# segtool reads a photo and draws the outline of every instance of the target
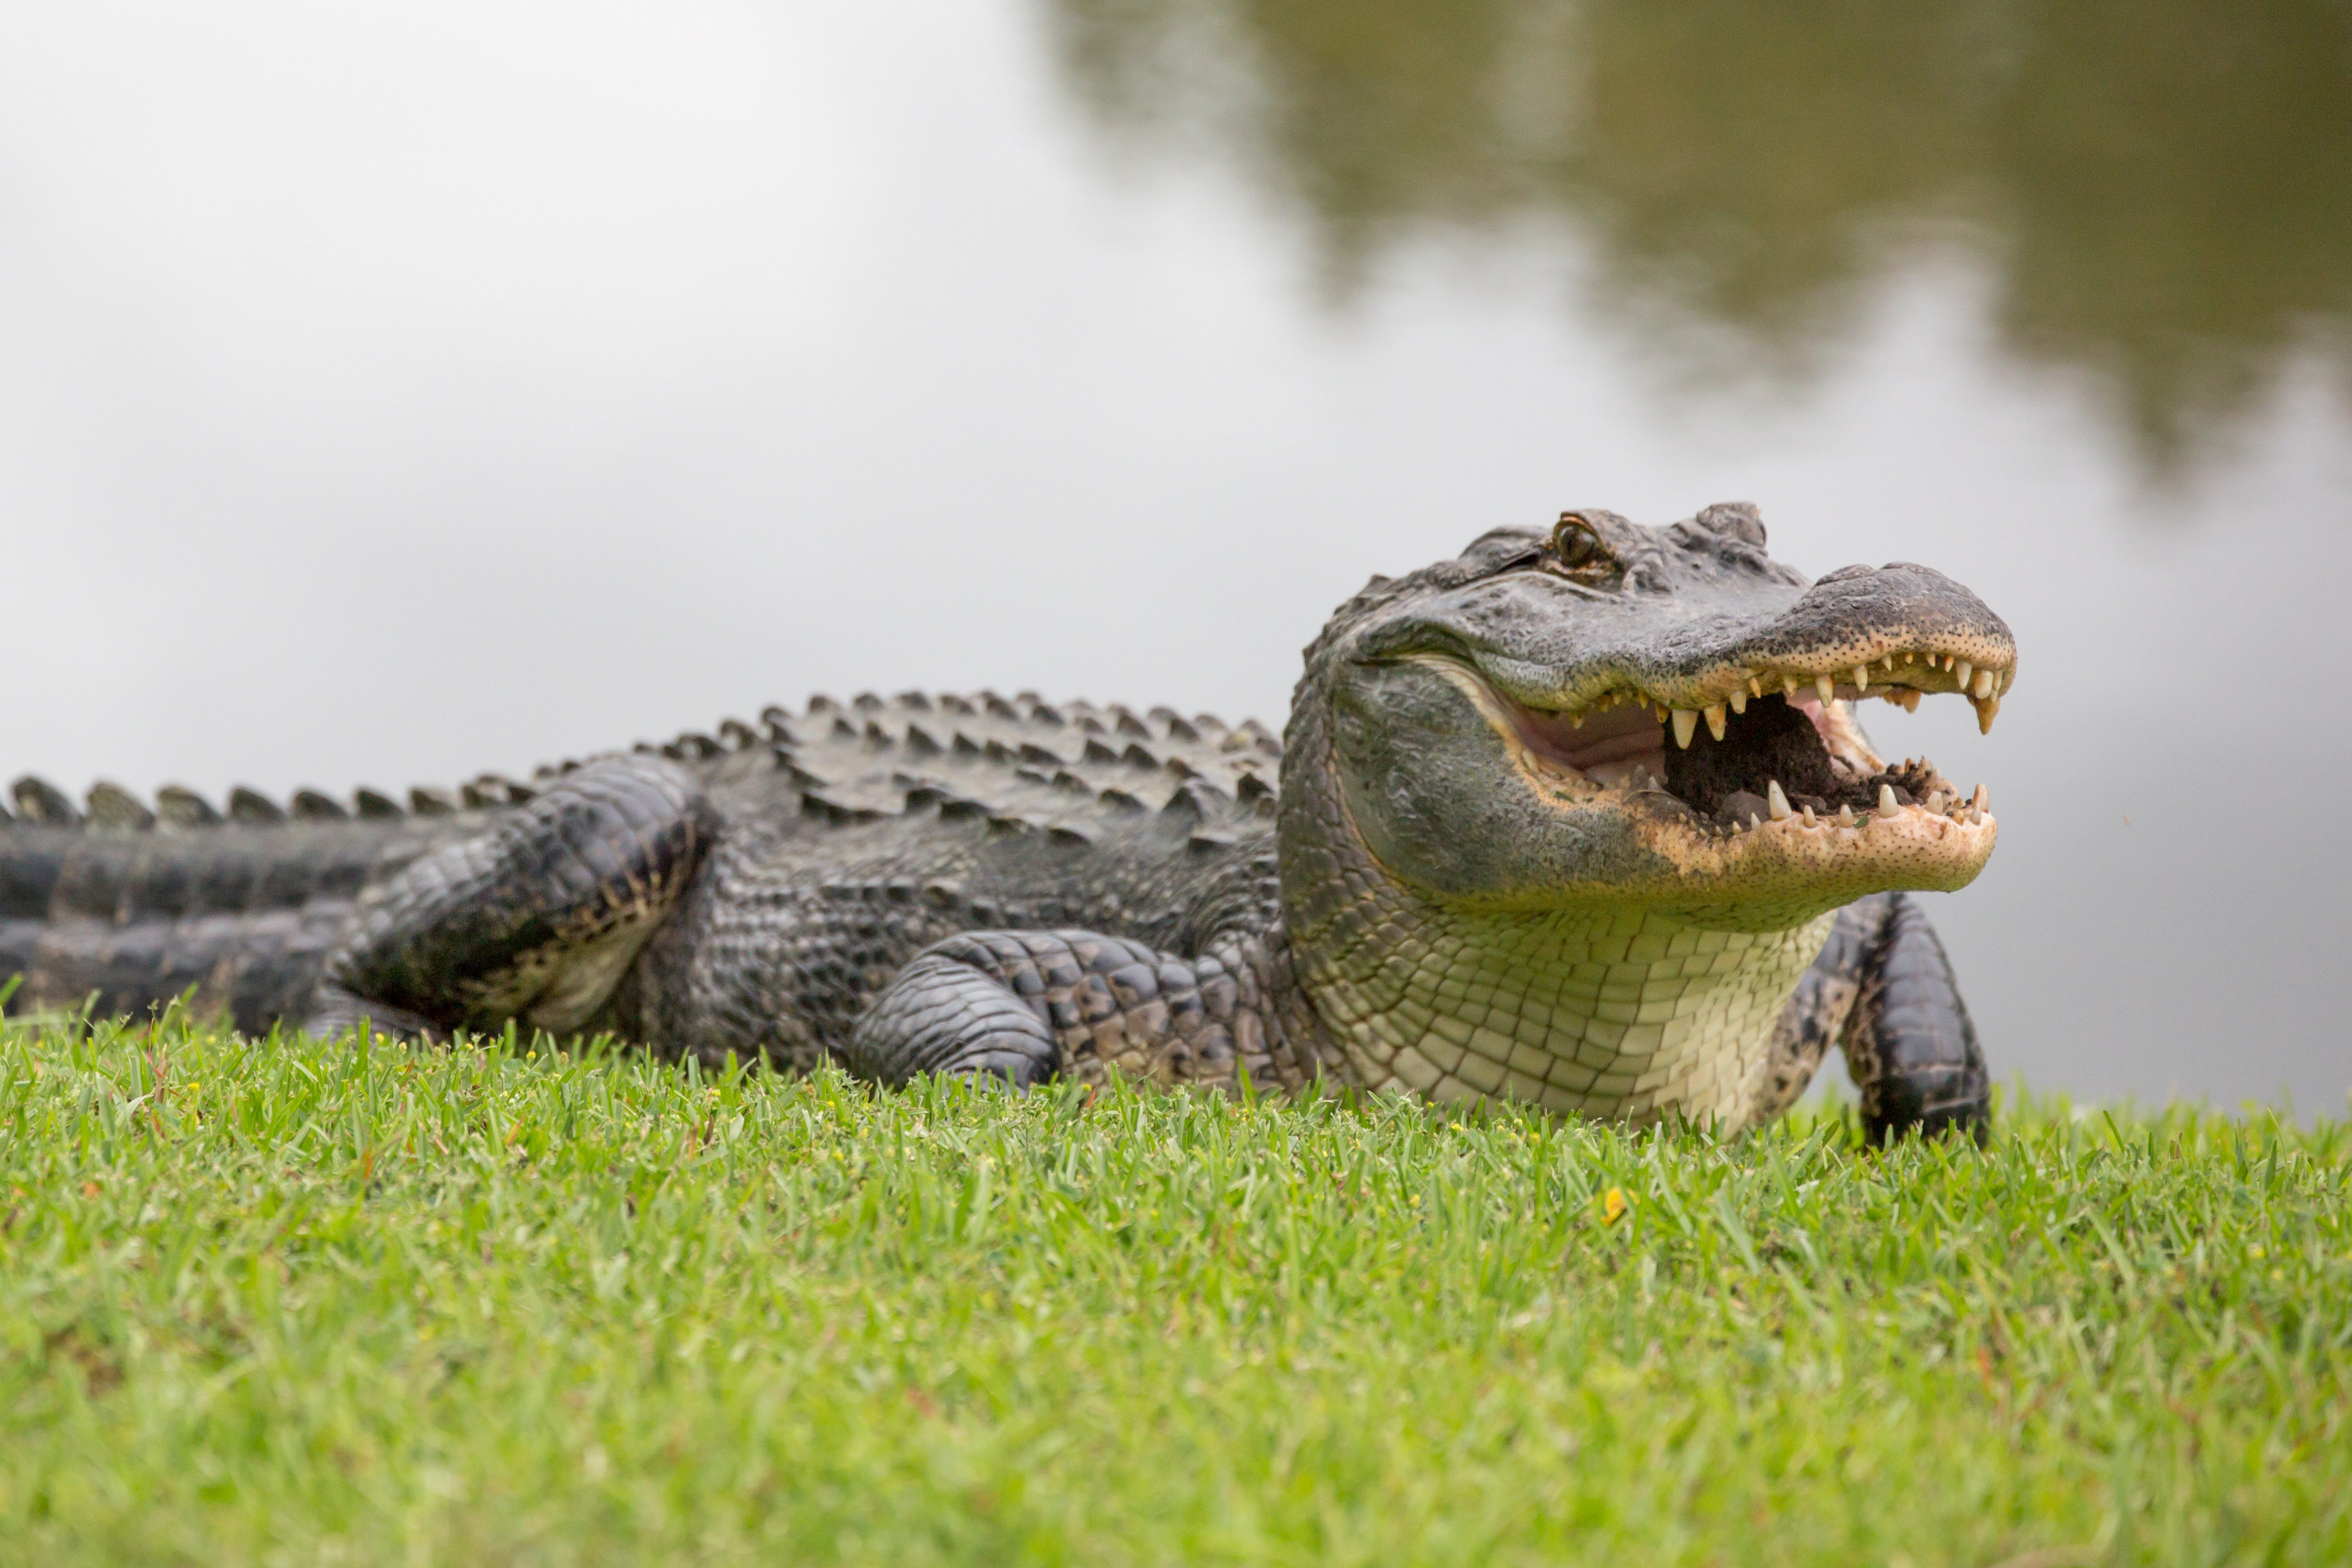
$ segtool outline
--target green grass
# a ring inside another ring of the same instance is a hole
[[[0,1028],[0,1558],[21,1562],[1785,1563],[2346,1563],[2352,1552],[2352,1129],[2195,1113],[2084,1118],[2053,1103],[2007,1113],[1994,1146],[1863,1152],[1835,1110],[1737,1143],[1492,1114],[1462,1121],[1400,1103],[1234,1104],[1183,1094],[875,1094],[841,1078],[708,1077],[629,1056],[247,1040],[171,1021],[154,1029]]]

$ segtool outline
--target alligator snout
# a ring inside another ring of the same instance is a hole
[[[1838,670],[1877,663],[1887,656],[1927,647],[1958,658],[1978,669],[2014,671],[2015,642],[2007,625],[1969,589],[1935,569],[1900,561],[1879,567],[1849,565],[1816,580],[1783,612],[1743,640],[1738,654],[1748,661]]]

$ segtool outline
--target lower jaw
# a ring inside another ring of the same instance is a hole
[[[1994,847],[1998,826],[1989,816],[1976,825],[1958,824],[1916,810],[1846,827],[1830,824],[1775,823],[1721,839],[1673,831],[1653,841],[1653,848],[1675,867],[1675,887],[1656,889],[1650,901],[1660,913],[1702,929],[1756,932],[1790,930],[1864,896],[1889,891],[1954,891],[1965,887],[1981,871]]]
[[[1523,919],[1559,911],[1648,910],[1663,920],[1705,930],[1758,933],[1793,929],[1860,897],[1894,890],[1958,890],[1976,879],[1995,847],[1999,824],[1989,812],[1966,821],[1914,805],[1858,815],[1849,823],[1817,814],[1810,824],[1801,814],[1733,829],[1700,826],[1685,805],[1662,792],[1586,791],[1552,796],[1563,820],[1559,840],[1581,847],[1573,864],[1529,868],[1526,883],[1490,893],[1447,896],[1456,907]]]

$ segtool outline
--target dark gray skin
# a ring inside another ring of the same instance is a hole
[[[306,791],[290,817],[245,791],[223,822],[192,795],[168,790],[155,809],[100,784],[84,812],[33,780],[0,836],[0,973],[25,976],[14,1004],[137,1012],[190,990],[250,1031],[283,1023],[428,1037],[506,1027],[614,1032],[672,1056],[748,1057],[801,1070],[830,1058],[884,1084],[934,1071],[1021,1085],[1118,1072],[1161,1081],[1302,1089],[1317,1080],[1630,1118],[1678,1115],[1752,1127],[1793,1101],[1832,1042],[1843,1046],[1872,1133],[1985,1126],[1988,1084],[1976,1038],[1935,935],[1903,889],[1962,886],[1990,854],[1993,822],[1923,763],[1886,768],[1850,720],[1855,699],[1962,690],[1989,721],[2015,670],[2008,628],[1965,588],[1923,567],[1849,568],[1813,584],[1769,558],[1754,509],[1731,504],[1659,531],[1588,510],[1545,533],[1498,530],[1454,560],[1366,587],[1309,647],[1285,740],[1208,720],[1020,699],[866,699],[551,770],[527,786],[484,779],[457,799],[417,791],[407,813],[369,791],[356,815]]]

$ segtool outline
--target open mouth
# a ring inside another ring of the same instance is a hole
[[[1779,827],[1796,832],[1863,828],[1876,824],[1930,826],[1937,818],[1974,828],[1990,826],[1989,794],[1981,784],[1965,795],[1924,757],[1890,765],[1873,751],[1852,717],[1850,703],[1874,697],[1915,710],[1924,694],[1962,694],[1977,707],[1981,729],[1989,731],[2014,667],[1979,667],[1948,650],[1910,649],[1883,654],[1871,663],[1835,672],[1727,668],[1675,683],[1677,699],[1711,698],[1685,707],[1632,685],[1614,685],[1569,708],[1538,707],[1518,700],[1474,673],[1486,710],[1516,742],[1522,765],[1560,786],[1642,796],[1700,833],[1720,838]]]

